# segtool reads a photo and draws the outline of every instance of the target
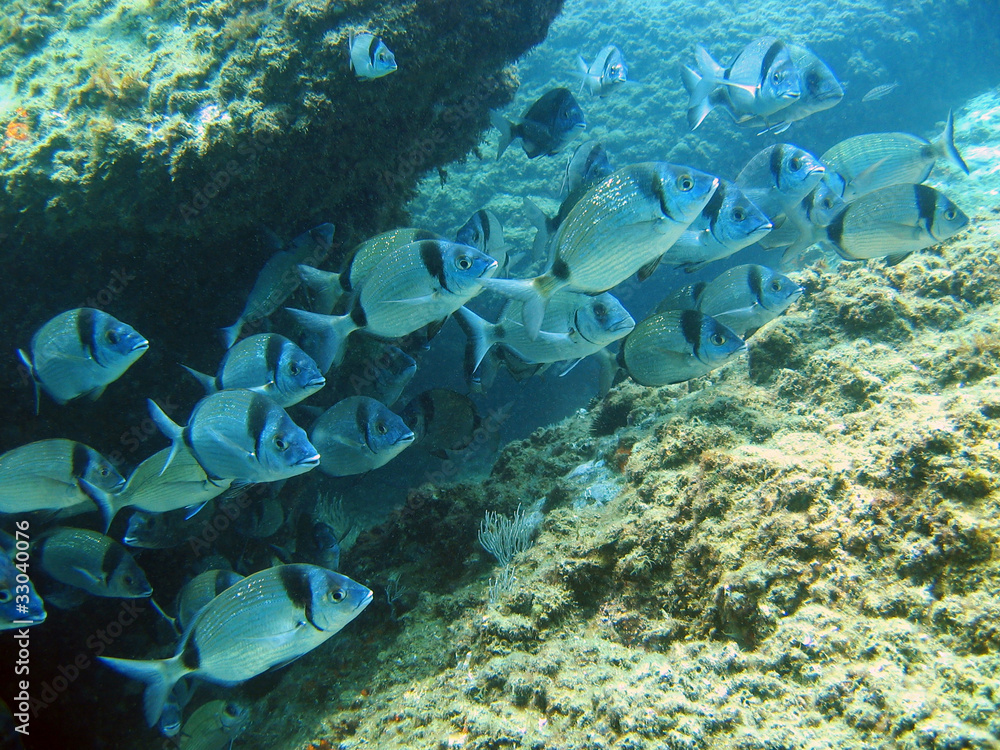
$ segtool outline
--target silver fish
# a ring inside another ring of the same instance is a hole
[[[498,160],[513,140],[520,139],[526,155],[531,159],[546,155],[554,155],[587,128],[584,113],[570,91],[562,86],[547,91],[525,111],[520,118],[511,121],[495,112],[490,113],[491,122],[500,132],[497,155]]]
[[[904,133],[875,133],[856,136],[837,143],[821,156],[821,161],[829,168],[825,179],[845,200],[850,201],[879,188],[894,184],[922,183],[926,180],[937,160],[942,157],[967,174],[969,169],[954,143],[954,126],[952,113],[950,111],[943,132],[932,141]]]
[[[582,192],[597,182],[612,174],[614,170],[611,164],[609,155],[601,143],[593,140],[588,140],[577,146],[567,163],[559,190],[560,194],[563,198],[578,193],[582,196]]]
[[[554,332],[543,330],[533,339],[529,337],[520,321],[508,319],[491,324],[463,306],[456,313],[456,318],[469,338],[466,359],[467,376],[472,376],[490,349],[496,345],[502,345],[526,362],[533,364],[582,359],[627,335],[634,327],[635,321],[621,303],[608,293],[592,296],[566,292],[562,296],[573,298],[574,309],[568,315],[569,327],[566,331]]]
[[[173,422],[152,400],[148,401],[151,417],[161,431],[173,443],[164,472],[182,445],[186,446],[211,480],[229,480],[242,483],[273,482],[307,472],[319,464],[320,456],[308,440],[305,433],[277,403],[265,396],[245,389],[221,391],[203,398],[195,405],[186,426],[182,427]]]
[[[401,418],[379,402],[365,396],[353,396],[340,401],[325,412],[311,427],[309,436],[321,452],[320,471],[331,476],[345,476],[364,473],[384,465],[412,443],[415,435]]]
[[[78,308],[60,314],[47,322],[34,334],[28,352],[18,350],[19,358],[28,369],[35,383],[37,415],[39,407],[39,389],[44,390],[56,403],[63,404],[82,396],[95,401],[110,383],[114,382],[145,353],[149,345],[148,341],[131,327],[103,311],[91,308]]]
[[[885,97],[894,91],[899,85],[898,80],[887,84],[878,85],[870,89],[861,99],[862,102],[867,102],[879,100]]]
[[[628,68],[621,50],[616,45],[608,45],[601,49],[591,64],[587,63],[582,56],[578,57],[579,72],[582,78],[581,91],[586,88],[591,95],[602,97],[606,96],[619,85],[628,81]]]
[[[133,470],[116,499],[114,507],[116,511],[126,507],[132,507],[149,513],[158,514],[183,509],[195,510],[230,488],[231,480],[210,479],[187,446],[179,446],[172,455],[172,448],[165,448],[146,459]]]
[[[747,349],[743,340],[732,331],[709,316],[695,310],[673,310],[652,315],[639,323],[626,339],[619,353],[619,363],[636,382],[645,386],[657,386],[683,382],[705,374],[723,365]]]
[[[231,701],[213,700],[197,708],[184,724],[180,732],[180,750],[221,750],[231,746],[233,742],[243,731],[250,714],[248,709],[242,705]]]
[[[825,237],[825,229],[847,204],[832,188],[822,179],[799,203],[786,211],[787,220],[777,230],[773,231],[760,241],[762,246],[768,248],[785,248],[785,262],[799,255],[807,248]]]
[[[0,513],[21,513],[39,510],[60,510],[93,503],[101,513],[106,531],[121,502],[115,495],[125,486],[125,480],[108,460],[92,448],[74,441],[62,439],[50,439],[35,442],[19,447],[0,455]]]
[[[764,128],[758,135],[767,133],[778,134],[784,132],[792,123],[833,107],[843,99],[844,89],[828,66],[808,49],[794,44],[787,44],[799,81],[800,96],[788,105],[772,115],[766,117],[754,116],[738,117],[732,113],[738,124],[745,127],[760,127]]]
[[[666,298],[657,308],[657,312],[681,309],[695,309],[711,317],[745,339],[767,322],[776,318],[801,296],[804,290],[786,276],[766,267],[754,263],[732,267],[709,282],[701,282],[681,289]]]
[[[296,237],[287,247],[280,249],[270,257],[258,275],[242,312],[234,324],[221,330],[224,344],[227,350],[237,341],[246,323],[256,324],[276,311],[301,284],[296,266],[303,264],[315,265],[329,254],[335,229],[334,224],[326,223]]]
[[[383,338],[397,338],[408,335],[431,323],[445,318],[483,289],[483,283],[497,271],[497,261],[472,247],[444,241],[427,240],[414,242],[392,249],[367,276],[348,314],[341,316],[326,316],[288,308],[297,322],[320,338],[321,346],[314,354],[321,370],[342,361],[348,336],[354,331],[363,329],[369,334]]]
[[[825,170],[823,164],[813,155],[794,145],[779,143],[765,148],[758,152],[740,172],[735,181],[744,193],[774,224],[804,198],[820,181]]]
[[[935,189],[921,184],[895,184],[866,194],[846,206],[827,228],[826,239],[841,257],[847,260],[864,260],[882,257],[891,265],[899,262],[911,253],[941,242],[956,234],[968,225],[969,217],[946,196]]]
[[[643,267],[658,262],[708,203],[719,183],[718,178],[689,168],[662,162],[647,162],[624,167],[590,189],[570,212],[554,239],[555,251],[544,273],[532,279],[492,279],[486,282],[487,288],[523,302],[524,324],[531,338],[538,335],[548,301],[556,291],[564,288],[590,293],[599,293],[609,290]]]
[[[497,261],[499,273],[505,272],[509,264],[508,246],[504,240],[503,227],[499,219],[492,211],[482,209],[475,212],[466,223],[458,230],[455,241],[460,244],[474,247]]]
[[[146,661],[99,657],[102,662],[125,675],[147,683],[144,699],[144,713],[149,726],[156,724],[171,688],[181,678],[188,675],[210,682],[229,685],[245,681],[267,670],[287,663],[309,652],[337,633],[358,615],[372,601],[372,592],[367,588],[337,573],[313,565],[293,564],[269,568],[250,575],[218,595],[196,615],[172,658]]]
[[[39,559],[40,567],[53,578],[62,583],[81,589],[94,596],[120,598],[145,598],[151,595],[152,589],[144,573],[124,546],[107,536],[90,530],[66,527],[60,527],[40,537],[34,549]]]
[[[35,590],[31,580],[16,565],[18,551],[15,538],[0,530],[0,631],[40,624],[47,618],[44,603]],[[27,548],[25,546],[23,559],[27,561]]]
[[[282,407],[294,405],[321,389],[326,383],[314,360],[290,340],[277,334],[268,333],[254,335],[240,341],[227,351],[214,377],[181,365],[198,380],[209,394],[225,389],[242,388],[255,391],[271,398]]]
[[[178,593],[176,600],[176,617],[175,624],[178,632],[183,633],[192,622],[200,611],[216,597],[245,578],[232,570],[215,569],[206,571],[196,576],[186,583]]]
[[[698,72],[686,66],[682,71],[684,84],[689,93],[688,122],[692,130],[696,129],[715,106],[725,105],[736,118],[744,115],[766,117],[786,107],[799,98],[801,94],[799,76],[788,47],[774,36],[765,36],[751,42],[744,47],[727,69],[720,66],[702,46],[695,47]]]
[[[358,78],[373,80],[389,74],[397,70],[397,65],[394,55],[380,38],[370,33],[365,32],[360,34],[350,34],[348,40],[350,67]]]
[[[694,271],[711,262],[730,256],[739,250],[764,238],[773,229],[770,220],[743,192],[736,184],[728,180],[720,179],[719,186],[700,214],[681,235],[669,253],[674,263],[688,271]]]

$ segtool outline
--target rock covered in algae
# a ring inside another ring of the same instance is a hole
[[[810,290],[787,315],[769,324],[752,339],[749,358],[687,385],[648,389],[622,383],[604,403],[506,448],[485,484],[424,485],[388,523],[362,537],[349,564],[362,579],[385,582],[383,602],[374,604],[365,634],[348,633],[337,657],[350,665],[320,703],[297,702],[295,720],[307,723],[288,740],[289,719],[260,721],[246,747],[691,748],[996,748],[1000,740],[1000,381],[996,333],[1000,221],[989,211],[956,240],[890,268],[877,263],[813,268],[799,278]],[[485,508],[507,512],[540,496],[548,500],[538,541],[514,561],[515,583],[491,605],[486,588],[498,571],[474,541]],[[602,504],[575,502],[599,462],[618,477],[619,497]],[[288,687],[324,674],[323,657],[310,655],[284,677]],[[401,581],[409,593],[401,607],[386,604]],[[263,702],[274,710],[288,695],[275,690]]]

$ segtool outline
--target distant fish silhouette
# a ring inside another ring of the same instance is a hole
[[[895,90],[899,85],[899,81],[894,81],[894,82],[877,86],[868,91],[862,98],[862,102],[866,102],[880,100]]]

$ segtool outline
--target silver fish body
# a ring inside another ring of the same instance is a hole
[[[619,363],[637,383],[647,386],[657,386],[683,382],[703,375],[725,364],[747,348],[743,340],[732,331],[709,316],[695,310],[673,310],[652,315],[639,323],[626,339],[619,353]]]
[[[223,342],[227,350],[235,344],[247,322],[258,323],[278,309],[299,286],[301,282],[297,267],[301,264],[316,265],[330,252],[335,228],[333,224],[326,223],[298,236],[289,244],[272,255],[258,274],[243,310],[234,325],[222,329]]]
[[[349,313],[342,316],[326,316],[288,308],[298,323],[318,337],[317,361],[321,369],[342,361],[347,339],[352,332],[361,329],[374,336],[389,339],[405,336],[448,316],[483,289],[483,283],[497,272],[496,260],[472,247],[444,241],[427,240],[413,242],[391,250],[366,277]]]
[[[201,610],[215,598],[233,585],[244,579],[242,575],[230,570],[214,569],[199,574],[186,583],[178,593],[176,601],[176,625],[179,632],[183,633]]]
[[[28,351],[18,350],[19,357],[28,369],[36,385],[36,414],[38,409],[37,388],[44,390],[56,403],[63,404],[81,397],[96,400],[109,384],[115,381],[145,353],[149,345],[148,341],[131,327],[103,311],[91,308],[78,308],[60,314],[47,322],[34,334]]]
[[[559,192],[563,198],[573,194],[581,194],[589,187],[612,174],[614,170],[611,164],[609,155],[599,141],[589,140],[579,144],[567,162]]]
[[[314,423],[309,432],[310,438],[321,452],[320,470],[331,476],[345,476],[364,473],[384,465],[412,443],[415,435],[398,415],[379,402],[364,396],[347,397],[330,408]]]
[[[238,389],[220,391],[205,397],[196,404],[185,427],[181,427],[170,420],[153,401],[148,402],[153,420],[172,444],[173,456],[182,445],[188,449],[211,481],[230,480],[245,483],[273,482],[307,472],[319,464],[319,454],[309,442],[304,431],[294,423],[285,411],[272,399],[250,390]]]
[[[118,598],[143,598],[151,595],[152,589],[144,573],[124,546],[107,536],[90,530],[66,527],[59,527],[40,538],[35,548],[41,568],[59,582],[81,589],[94,596]]]
[[[15,564],[18,551],[15,538],[0,530],[0,631],[36,625],[44,622],[46,615],[44,603],[35,590],[31,581]]]
[[[147,683],[144,699],[144,713],[150,727],[156,723],[172,686],[185,675],[224,685],[239,683],[306,654],[333,636],[360,614],[373,598],[369,589],[337,573],[310,564],[278,565],[250,575],[219,594],[196,615],[181,641],[174,656],[168,659],[144,661],[99,657],[101,661],[123,674]]]
[[[366,32],[349,36],[348,43],[350,66],[358,78],[371,80],[385,76],[397,70],[397,65],[394,55],[380,38],[372,34]]]
[[[293,406],[325,386],[325,379],[313,359],[289,339],[277,334],[267,333],[250,336],[241,340],[226,352],[214,377],[186,368],[202,385],[209,394],[219,390],[242,388],[253,390],[271,398],[282,407]]]
[[[734,181],[749,199],[774,223],[786,214],[788,210],[800,202],[821,180],[825,170],[821,161],[808,152],[794,145],[779,143],[765,148],[755,154]]]
[[[554,239],[555,251],[546,271],[533,279],[507,280],[493,279],[486,282],[488,288],[524,302],[524,325],[531,337],[539,332],[548,299],[562,288],[589,293],[600,293],[612,288],[640,269],[666,256],[676,241],[701,212],[718,186],[718,178],[689,168],[662,162],[648,162],[623,167],[590,189],[567,216]]]
[[[865,93],[861,100],[863,102],[877,101],[887,96],[895,90],[900,85],[898,81],[895,81],[890,83],[875,86]]]
[[[221,750],[230,746],[243,731],[250,716],[249,710],[241,704],[230,701],[213,700],[198,707],[183,725],[179,735],[179,750]]]
[[[21,513],[39,510],[60,510],[93,503],[101,513],[107,528],[121,503],[117,495],[125,484],[125,480],[110,462],[93,449],[81,443],[63,439],[51,439],[38,441],[19,447],[0,455],[0,513]]]
[[[909,254],[941,242],[956,234],[968,225],[969,217],[946,196],[935,189],[921,184],[893,184],[865,194],[847,205],[827,228],[827,240],[841,257],[847,260],[865,260],[874,258],[887,257],[890,264],[897,263]]]
[[[944,131],[932,141],[913,135],[898,132],[865,134],[846,139],[836,144],[821,156],[821,160],[828,168],[829,173],[825,178],[845,200],[851,201],[867,193],[889,185],[922,183],[926,180],[937,160],[943,158],[967,174],[969,169],[954,143],[953,113],[949,112]]]
[[[117,498],[116,509],[131,507],[150,513],[164,513],[184,508],[196,508],[219,496],[229,488],[231,481],[210,478],[187,447],[182,445],[171,455],[171,448],[163,449],[146,459],[133,470]]]
[[[592,63],[588,64],[582,56],[578,57],[579,69],[582,79],[581,89],[586,88],[592,96],[605,97],[619,85],[628,81],[628,68],[622,52],[616,45],[608,45],[601,49]]]
[[[787,220],[778,228],[760,240],[762,246],[768,248],[785,248],[785,259],[789,260],[799,255],[807,248],[825,238],[825,229],[847,204],[825,180],[821,180],[798,204],[786,210]]]

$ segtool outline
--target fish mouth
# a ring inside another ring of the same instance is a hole
[[[325,377],[320,377],[309,381],[306,385],[306,388],[313,388],[317,389],[321,388],[325,385],[326,381]]]
[[[314,467],[319,465],[320,461],[320,455],[318,453],[310,457],[299,460],[295,465],[298,466],[307,466]]]
[[[396,441],[396,445],[404,444],[408,444],[412,443],[415,439],[415,434],[411,431],[407,434],[402,436]]]
[[[624,318],[614,324],[607,329],[611,332],[616,333],[623,330],[630,330],[634,328],[635,324],[634,320],[629,318]]]
[[[815,174],[824,174],[826,170],[822,164],[817,164],[809,168],[807,172],[807,177]]]
[[[499,266],[498,262],[494,259],[491,264],[485,267],[479,278],[492,278],[493,274],[498,270]]]
[[[131,350],[132,352],[139,351],[143,351],[149,348],[149,341],[144,339],[134,345]]]

